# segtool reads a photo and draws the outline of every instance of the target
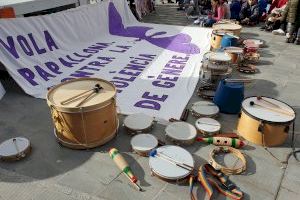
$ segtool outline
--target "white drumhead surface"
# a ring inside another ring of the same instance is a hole
[[[173,122],[167,126],[165,130],[166,134],[167,135],[172,138],[178,140],[190,140],[195,138],[197,134],[197,132],[196,128],[192,125],[188,123],[184,122]]]
[[[216,120],[211,118],[198,118],[200,119],[196,120],[195,125],[198,130],[204,131],[210,133],[218,132],[221,128],[221,124]]]
[[[211,116],[215,115],[219,113],[219,109],[218,106],[211,102],[207,101],[198,101],[200,102],[196,102],[192,105],[191,109],[195,112],[201,115],[206,116]]]
[[[263,43],[263,41],[256,39],[246,39],[246,41],[245,39],[243,43],[245,44],[249,43],[253,43],[257,45],[262,45]]]
[[[149,128],[152,124],[154,119],[153,118],[153,117],[147,115],[142,113],[135,113],[137,114],[128,115],[124,120],[124,122],[123,122],[126,127],[133,130],[140,130]]]
[[[295,119],[295,113],[294,111],[291,107],[286,104],[279,101],[278,100],[266,97],[262,97],[262,98],[279,106],[279,108],[276,107],[262,100],[258,100],[257,97],[250,97],[246,99],[245,99],[242,104],[242,108],[251,115],[259,119],[264,120],[271,122],[289,122]],[[278,112],[271,110],[272,108],[282,110],[285,112],[291,113],[291,116]],[[250,103],[252,101],[256,104],[262,105],[263,107],[256,105],[251,106]],[[271,109],[267,109],[270,108],[271,108]]]
[[[177,166],[161,158],[157,157],[150,157],[149,160],[149,165],[153,172],[159,176],[171,180],[176,180],[187,177],[191,172],[190,171],[183,168]],[[166,145],[168,146],[164,146],[157,148],[157,153],[159,154],[161,153],[170,157],[175,160],[179,162],[181,162],[194,167],[194,160],[192,156],[189,152],[184,149],[180,147],[171,145]]]
[[[231,61],[231,57],[227,54],[223,52],[214,52],[209,55],[209,60],[212,61],[227,62]]]
[[[153,149],[158,146],[158,141],[155,136],[154,136],[150,134],[139,134],[135,136],[131,139],[131,145],[134,150],[145,152],[143,151],[149,151]]]
[[[225,50],[225,52],[229,53],[242,54],[243,53],[243,49],[239,47],[226,47]]]
[[[229,23],[221,23],[217,24],[219,23],[213,25],[213,29],[216,30],[222,29],[225,30],[238,30],[242,28],[242,26],[240,25],[228,22]]]
[[[24,152],[25,150],[29,148],[30,144],[30,141],[27,139],[23,137],[15,137],[17,138],[12,138],[8,140],[7,140],[0,144],[0,157],[7,157],[17,155],[20,153]],[[15,143],[14,141],[13,143],[13,139],[16,139]],[[17,145],[18,149],[17,151],[16,146]],[[15,144],[16,142],[16,145]]]

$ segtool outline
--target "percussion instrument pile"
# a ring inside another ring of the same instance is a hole
[[[258,49],[264,44],[259,40],[245,39],[243,48],[238,47],[238,37],[241,31],[241,26],[230,21],[223,21],[213,26],[212,50],[223,48],[223,52],[209,52],[204,55],[201,77],[206,80],[205,85],[199,87],[198,95],[206,100],[197,101],[184,111],[180,119],[170,119],[165,129],[165,141],[173,145],[161,145],[156,136],[151,134],[154,126],[154,117],[141,113],[136,113],[126,116],[122,125],[131,138],[130,143],[133,151],[142,157],[147,157],[152,174],[161,179],[168,181],[186,181],[189,177],[191,198],[195,199],[192,193],[194,179],[200,181],[208,193],[212,197],[212,185],[216,187],[218,191],[234,199],[242,199],[243,193],[225,175],[240,174],[246,171],[247,165],[246,157],[239,149],[245,146],[244,140],[266,147],[282,145],[288,136],[290,126],[294,124],[296,113],[289,105],[276,99],[260,96],[244,98],[244,84],[251,82],[251,79],[230,79],[234,64],[240,72],[252,72],[257,69],[249,67],[259,59]],[[94,78],[82,78],[61,83],[48,91],[47,102],[49,106],[54,126],[54,134],[58,142],[64,146],[74,149],[84,149],[93,148],[104,144],[114,138],[118,131],[119,123],[116,102],[116,87],[106,80]],[[17,137],[5,141],[0,144],[0,159],[4,161],[20,160],[30,153],[31,147],[29,140],[22,137]],[[205,164],[199,167],[197,179],[193,176],[195,172],[195,162],[192,154],[180,146],[202,145],[204,144],[215,145],[207,159],[210,164]],[[117,166],[139,192],[143,190],[137,183],[137,178],[124,158],[116,148],[112,148],[108,153]],[[231,114],[240,114],[237,125],[237,134],[222,134],[221,123],[215,119],[219,116],[219,112]],[[231,153],[241,161],[242,165],[232,168],[216,162],[215,156],[220,153]],[[194,124],[185,122],[190,112],[195,120]],[[207,175],[215,177],[215,179],[210,179]]]

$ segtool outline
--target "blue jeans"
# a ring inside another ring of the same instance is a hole
[[[215,22],[216,24],[216,20],[212,19],[207,19],[205,22],[205,26],[209,27],[213,27],[212,26]]]

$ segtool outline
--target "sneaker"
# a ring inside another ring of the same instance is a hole
[[[281,29],[276,29],[278,30],[274,30],[271,32],[275,35],[285,35],[285,32]]]
[[[197,24],[195,25],[200,24],[200,19],[199,18],[193,22],[195,23],[193,24]]]
[[[297,38],[295,41],[296,46],[297,45],[300,45],[300,38]]]

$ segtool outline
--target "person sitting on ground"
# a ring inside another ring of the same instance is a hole
[[[281,22],[280,20],[283,12],[286,6],[287,2],[287,0],[274,0],[272,3],[268,12],[268,15],[266,19],[265,25],[262,28],[261,26],[261,30],[272,31],[280,28],[281,24]]]
[[[258,0],[259,12],[260,19],[261,21],[265,21],[265,20],[267,16],[267,7],[268,3],[267,0]]]
[[[211,1],[212,9],[212,13],[209,13],[208,15],[208,19],[205,21],[204,26],[206,27],[210,27],[215,23],[223,19],[224,19],[226,13],[226,9],[224,5],[217,0],[213,0]]]
[[[258,23],[259,21],[259,16],[260,18],[259,11],[259,7],[256,0],[248,0],[247,3],[244,3],[241,9],[239,17],[240,17],[240,21],[242,25],[254,25]]]
[[[282,24],[281,28],[272,32],[274,34],[284,35],[283,25],[287,24],[285,25],[287,26],[286,35],[286,42],[289,43],[293,43],[294,41],[299,44],[299,40],[300,36],[297,35],[295,38],[294,33],[296,29],[297,31],[300,25],[300,5],[299,0],[289,0],[283,12],[281,17],[280,18],[280,22],[281,20]]]
[[[194,21],[194,24],[199,24],[202,20],[203,22],[203,16],[201,15],[208,15],[208,13],[210,13],[212,8],[211,5],[211,1],[209,0],[195,0],[195,5],[196,7],[198,3],[199,9],[199,15],[198,19]]]
[[[231,4],[230,5],[230,9],[231,15],[230,19],[233,19],[239,21],[239,15],[241,8],[241,1],[239,0],[232,0]]]
[[[225,19],[230,19],[231,18],[231,14],[230,7],[227,0],[219,0],[221,5],[222,3],[223,5],[225,10],[223,11],[225,11],[224,18]]]

